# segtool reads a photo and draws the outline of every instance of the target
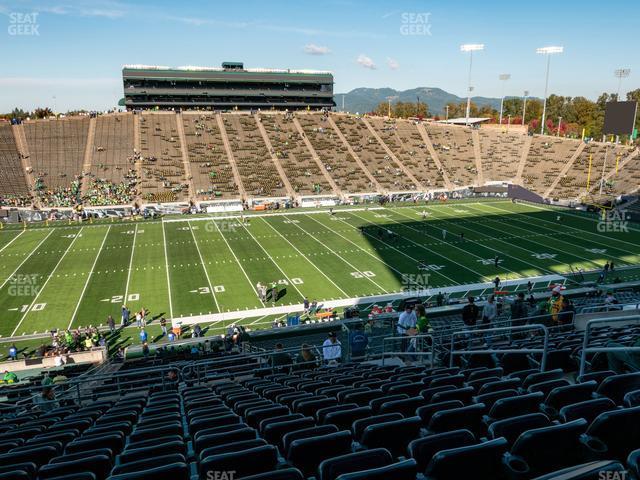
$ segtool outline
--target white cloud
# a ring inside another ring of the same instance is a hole
[[[392,70],[397,70],[400,66],[400,64],[395,59],[388,57],[387,60],[387,66]]]
[[[324,46],[320,46],[312,43],[308,44],[303,47],[303,51],[307,54],[312,55],[326,55],[330,53],[331,53],[331,51],[328,47]]]
[[[373,70],[377,68],[374,62],[371,58],[366,55],[362,54],[360,54],[357,59],[356,62],[363,67],[369,69]]]

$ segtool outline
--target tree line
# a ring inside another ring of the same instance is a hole
[[[617,95],[604,92],[594,101],[580,96],[576,97],[562,96],[553,94],[548,97],[545,124],[545,133],[573,137],[582,137],[583,131],[586,138],[602,139],[606,102],[617,101]],[[389,102],[381,102],[371,113],[376,115],[387,116],[390,109],[392,118],[430,118],[432,115],[426,102],[392,102],[389,107]],[[503,125],[509,123],[518,125],[522,124],[524,98],[520,97],[506,97],[503,104]],[[536,98],[527,98],[524,122],[531,132],[539,133],[543,107],[543,101]],[[487,105],[479,106],[471,101],[470,116],[488,118],[490,123],[498,123],[500,111]],[[447,103],[448,111],[448,118],[466,117],[466,101],[457,103],[453,102]],[[640,102],[640,88],[626,93],[626,100]],[[442,113],[433,115],[434,120],[442,120],[447,116]],[[636,116],[635,128],[640,130],[640,116]]]

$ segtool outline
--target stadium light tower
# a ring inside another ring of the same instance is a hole
[[[627,78],[630,74],[631,70],[627,68],[625,69],[617,69],[614,71],[614,75],[618,78],[618,82],[617,95],[616,97],[617,101],[620,101],[620,95],[621,83],[623,78]]]
[[[388,96],[386,98],[388,102],[388,117],[391,118],[391,101],[396,99],[399,97],[397,96]]]
[[[529,91],[527,90],[524,91],[523,104],[522,124],[523,126],[525,125],[526,107],[527,98],[529,94]]]
[[[545,121],[546,113],[546,109],[548,86],[549,77],[550,59],[552,54],[563,53],[563,46],[548,46],[546,47],[537,48],[536,53],[540,54],[547,55],[547,60],[545,80],[545,84],[544,97],[542,117],[541,128],[541,134],[544,134]]]
[[[503,82],[501,98],[501,99],[499,121],[500,126],[502,123],[503,114],[504,98],[504,85],[506,81],[510,79],[511,75],[509,74],[500,74],[499,76],[499,80]]]
[[[484,50],[484,44],[464,44],[459,47],[462,52],[469,52],[469,61],[468,84],[468,93],[466,111],[466,125],[469,125],[471,94],[473,88],[471,85],[471,77],[472,67],[473,51],[480,51]]]

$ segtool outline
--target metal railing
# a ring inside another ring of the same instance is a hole
[[[592,331],[592,327],[597,324],[621,323],[630,322],[640,322],[640,315],[633,315],[631,316],[623,316],[595,319],[589,320],[586,324],[584,334],[580,360],[579,375],[583,375],[586,369],[587,359],[587,355],[590,353],[604,353],[621,351],[628,352],[640,352],[640,347],[615,347],[609,346],[589,347],[590,335]]]
[[[613,311],[621,310],[625,310],[625,307],[633,307],[631,308],[626,308],[627,310],[640,309],[640,302],[634,302],[630,303],[605,304],[589,305],[581,308],[579,313],[583,314],[588,313],[597,313]]]
[[[397,336],[387,337],[383,339],[382,348],[382,365],[385,365],[386,356],[401,356],[410,357],[414,356],[419,357],[423,357],[428,356],[430,360],[430,367],[434,367],[434,337],[430,334],[417,334],[419,335],[405,336]],[[386,346],[388,342],[394,342],[394,344],[407,342],[408,347],[412,347],[411,343],[416,342],[413,346],[414,351],[405,350],[397,351],[387,351]],[[425,352],[425,344],[427,348]],[[429,342],[426,340],[432,340]]]
[[[449,353],[450,357],[450,367],[454,367],[454,357],[474,354],[499,354],[516,353],[520,354],[527,353],[542,353],[541,365],[541,371],[545,371],[548,351],[549,335],[549,331],[547,327],[541,324],[533,324],[529,325],[467,330],[452,333]],[[496,348],[472,349],[455,350],[455,337],[461,337],[472,338],[475,336],[501,332],[507,332],[510,334],[516,331],[520,331],[537,330],[542,330],[544,335],[543,348],[537,348],[500,349]]]
[[[121,372],[74,377],[65,381],[53,383],[49,385],[34,384],[27,387],[28,396],[12,404],[15,408],[16,413],[33,408],[38,406],[39,402],[53,404],[59,404],[63,402],[74,402],[79,405],[86,400],[90,400],[99,395],[120,395],[138,390],[143,390],[155,387],[166,389],[167,385],[176,383],[167,377],[167,373],[172,370],[177,371],[176,366],[164,366],[150,367]],[[39,400],[45,388],[50,388],[54,393],[55,400],[45,401]],[[87,388],[90,383],[92,388]],[[106,390],[100,393],[102,389]]]
[[[180,378],[184,380],[188,380],[198,384],[206,381],[210,373],[224,373],[226,368],[228,374],[232,373],[230,369],[244,366],[238,363],[239,360],[244,360],[246,365],[253,365],[258,368],[271,368],[275,371],[283,369],[299,367],[308,365],[317,366],[323,364],[323,355],[320,354],[324,346],[309,345],[309,349],[313,351],[316,358],[308,362],[296,362],[292,357],[290,363],[274,365],[273,359],[275,355],[284,354],[290,356],[301,351],[300,346],[285,348],[278,350],[271,350],[261,349],[258,352],[210,359],[190,362],[179,367]],[[344,359],[344,351],[342,351],[342,356]]]

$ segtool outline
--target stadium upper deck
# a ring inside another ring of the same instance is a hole
[[[24,122],[20,125],[0,126],[1,151],[7,165],[5,174],[0,176],[0,205],[11,206],[71,207],[80,202],[95,206],[152,202],[244,200],[249,202],[269,198],[315,201],[381,193],[436,194],[498,183],[521,185],[546,199],[575,200],[601,193],[608,196],[638,193],[638,148],[539,135],[529,136],[485,126],[478,130],[435,123],[360,117],[334,113],[304,112],[178,112],[148,112],[109,114],[95,118],[79,117]]]
[[[139,108],[177,108],[236,109],[241,110],[260,109],[311,109],[315,110],[334,107],[333,94],[333,76],[330,72],[305,70],[245,69],[242,63],[224,62],[221,68],[197,67],[183,67],[173,68],[161,66],[127,65],[123,67],[123,80],[126,107],[130,109]]]

